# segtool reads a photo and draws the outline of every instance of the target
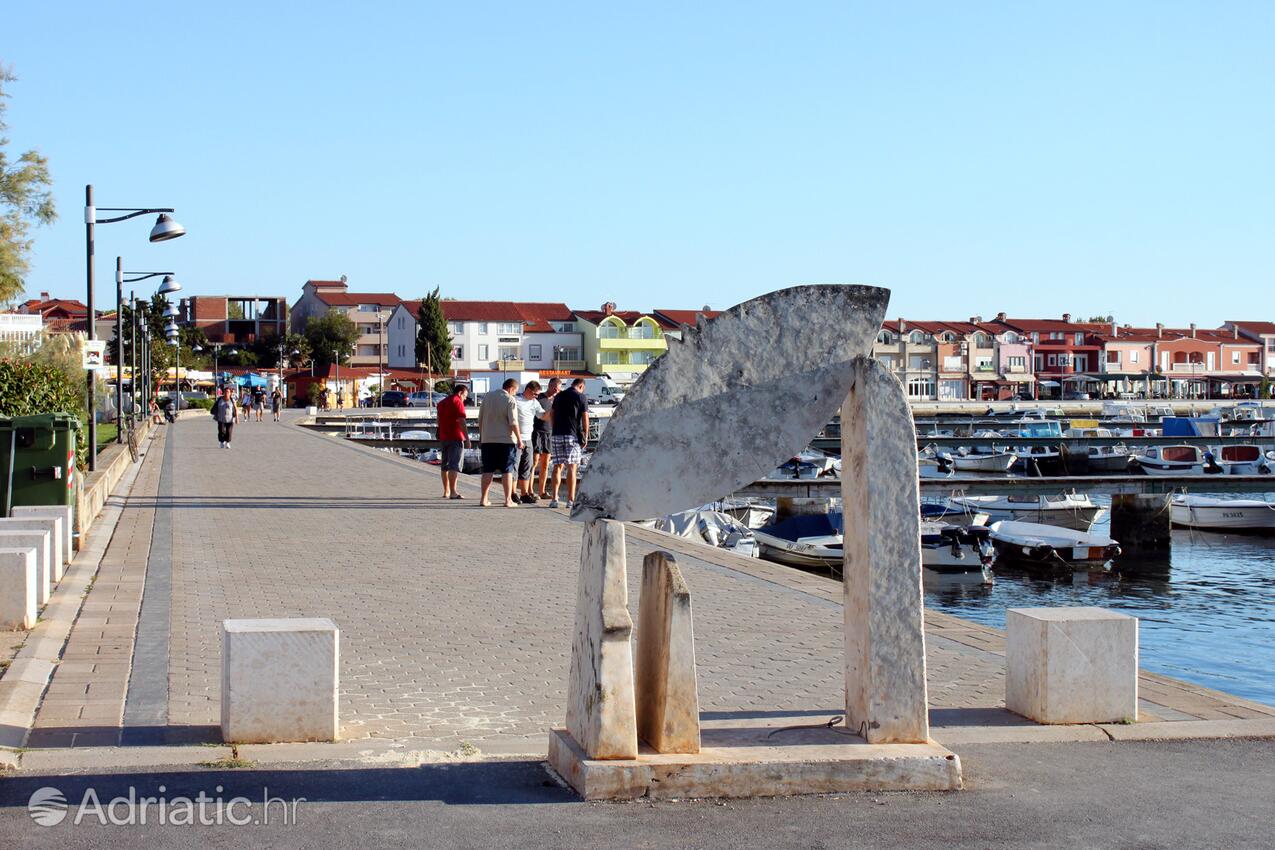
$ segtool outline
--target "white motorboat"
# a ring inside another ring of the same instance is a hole
[[[940,573],[981,572],[986,580],[991,580],[991,567],[995,559],[995,548],[991,542],[989,529],[979,525],[969,526],[950,525],[942,522],[923,522],[921,528],[922,563],[925,568]]]
[[[751,499],[727,499],[718,504],[718,509],[746,527],[752,529],[760,528],[772,522],[776,511],[775,506]]]
[[[1088,467],[1091,472],[1125,472],[1129,470],[1133,452],[1123,445],[1101,444],[1087,447]],[[1102,427],[1072,427],[1064,431],[1064,437],[1080,439],[1091,438],[1108,438],[1116,436],[1110,429]]]
[[[390,440],[394,439],[393,423],[379,420],[355,421],[345,435],[347,439],[356,440]]]
[[[749,558],[758,556],[757,542],[752,531],[730,515],[715,509],[710,505],[693,510],[676,513],[645,523],[660,531],[726,550]]]
[[[408,440],[430,440],[434,439],[432,431],[420,429],[401,431],[395,439]]]
[[[798,567],[841,568],[843,561],[843,537],[842,516],[838,511],[825,514],[798,515],[753,531],[754,536],[760,548],[761,557],[776,562]]]
[[[1235,475],[1258,475],[1271,474],[1275,469],[1275,460],[1258,446],[1249,444],[1230,444],[1217,447],[1213,452],[1213,459],[1221,469],[1222,474]]]
[[[990,537],[997,551],[998,559],[1058,569],[1079,566],[1104,565],[1120,554],[1120,546],[1111,538],[1085,531],[1027,522],[1001,521],[990,525]]]
[[[992,522],[1007,521],[1037,523],[1071,529],[1087,531],[1102,515],[1106,508],[1093,502],[1090,496],[1064,493],[1056,496],[1028,496],[1018,495],[952,496],[948,503],[960,509],[987,514]]]
[[[1151,446],[1144,448],[1142,452],[1135,454],[1134,459],[1139,467],[1148,475],[1164,476],[1171,475],[1205,475],[1206,467],[1205,453],[1198,447],[1193,445],[1170,445],[1168,446]]]
[[[1017,459],[1017,455],[1012,451],[993,448],[986,450],[973,450],[968,447],[962,446],[955,454],[943,453],[937,455],[952,465],[957,472],[982,472],[1003,473],[1007,472]]]
[[[1216,531],[1252,531],[1275,532],[1275,503],[1251,499],[1227,499],[1217,497],[1182,494],[1173,496],[1170,505],[1170,517],[1173,524],[1198,529]]]
[[[780,479],[813,479],[834,474],[834,469],[839,469],[839,459],[832,458],[820,452],[807,449],[775,469],[770,477]]]
[[[948,456],[940,453],[931,444],[918,452],[918,473],[920,478],[938,478],[949,477],[954,474],[954,469]]]

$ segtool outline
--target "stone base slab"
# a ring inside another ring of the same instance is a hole
[[[917,790],[960,790],[962,785],[960,760],[955,754],[938,744],[868,744],[856,736],[839,734],[846,742],[828,742],[831,730],[801,730],[769,738],[774,728],[732,729],[728,735],[717,735],[705,729],[702,750],[696,754],[658,754],[643,746],[638,759],[589,760],[564,728],[550,731],[548,762],[585,800],[663,799],[708,797],[737,798],[870,791]]]

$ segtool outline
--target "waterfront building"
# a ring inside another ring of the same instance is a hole
[[[452,371],[536,371],[548,375],[578,372],[584,369],[583,342],[571,309],[562,303],[442,300],[441,304],[452,340]],[[416,362],[415,345],[419,327],[418,317],[421,301],[403,301],[391,314],[387,327],[389,365],[398,368],[415,368],[430,365]]]
[[[585,369],[592,374],[607,375],[620,384],[632,384],[667,348],[666,333],[680,332],[681,325],[655,314],[649,314],[636,311],[617,311],[615,303],[607,302],[598,311],[574,310],[573,314],[583,338]]]
[[[996,317],[997,322],[1030,339],[1033,350],[1032,372],[1036,376],[1037,398],[1062,398],[1064,390],[1077,391],[1088,383],[1092,383],[1092,376],[1085,374],[1098,371],[1104,341],[1101,334],[1110,327],[1106,324],[1073,322],[1070,314],[1063,314],[1061,319],[1010,319],[1003,312]]]
[[[87,320],[88,308],[84,303],[73,299],[59,299],[51,298],[49,292],[41,292],[39,298],[28,300],[17,306],[17,313],[40,316],[45,331],[53,333],[66,332],[87,332]]]
[[[288,332],[288,309],[286,299],[282,296],[228,295],[194,295],[180,300],[181,323],[201,329],[210,343],[250,345],[258,340],[281,337]]]
[[[394,310],[403,300],[393,293],[349,293],[347,279],[343,276],[338,280],[308,280],[303,286],[302,295],[292,307],[290,320],[293,333],[304,333],[307,321],[312,316],[320,316],[332,311],[340,311],[353,321],[360,331],[350,365],[371,367],[384,365],[388,347],[385,337],[385,326]]]
[[[1158,338],[1155,329],[1136,328],[1126,325],[1122,327],[1113,321],[1107,332],[1103,336],[1103,350],[1100,367],[1094,377],[1100,380],[1103,392],[1117,395],[1132,394],[1148,398],[1163,393],[1163,388],[1158,386],[1164,378],[1156,372],[1155,344]]]
[[[1239,335],[1238,329],[1224,330],[1200,329],[1193,323],[1186,329],[1173,329],[1157,324],[1155,346],[1157,367],[1168,383],[1169,393],[1175,397],[1213,397],[1219,395],[1254,394],[1263,377],[1262,363],[1263,343]]]
[[[1275,322],[1245,321],[1227,321],[1223,326],[1223,330],[1237,332],[1243,338],[1254,341],[1260,344],[1262,353],[1260,367],[1263,374],[1269,377],[1275,376]]]

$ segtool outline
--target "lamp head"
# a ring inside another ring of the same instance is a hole
[[[192,352],[202,352],[203,350],[202,346],[196,345],[191,348]]]
[[[171,304],[167,307],[166,307],[162,314],[167,317],[175,317],[181,314],[177,305]]]
[[[184,227],[178,223],[167,213],[159,215],[149,235],[149,241],[153,243],[171,240],[185,235],[186,231]]]
[[[156,290],[158,294],[163,295],[181,290],[183,286],[170,275],[167,275],[163,277],[160,287]]]

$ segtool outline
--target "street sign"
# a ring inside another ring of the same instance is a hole
[[[105,355],[106,340],[87,340],[84,342],[83,357],[83,367],[87,370],[98,370],[106,367]]]

